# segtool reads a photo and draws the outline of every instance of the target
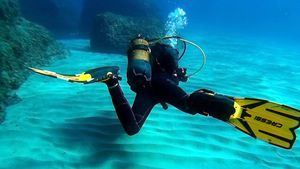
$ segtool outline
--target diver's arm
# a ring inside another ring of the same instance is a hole
[[[186,76],[187,72],[186,74],[187,70],[186,68],[177,68],[176,71],[176,75],[179,81],[183,82],[187,82],[188,78],[187,74]]]

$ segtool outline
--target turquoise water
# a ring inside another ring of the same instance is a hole
[[[193,116],[183,113],[170,106],[169,110],[165,111],[159,105],[153,110],[140,133],[132,137],[127,136],[121,127],[114,110],[106,87],[102,84],[81,85],[68,83],[58,80],[32,74],[17,92],[23,101],[15,105],[8,107],[6,121],[0,126],[0,168],[120,168],[124,169],[143,168],[157,169],[162,168],[250,168],[300,168],[300,141],[297,140],[292,150],[286,150],[275,147],[263,142],[249,137],[226,124],[211,118],[199,115]],[[218,92],[234,96],[263,98],[289,105],[299,109],[300,87],[300,52],[295,48],[262,40],[202,35],[198,37],[186,35],[186,37],[198,42],[202,45],[208,56],[207,64],[204,71],[190,79],[189,83],[180,85],[187,91],[191,92],[201,88],[208,88]],[[127,60],[126,56],[109,54],[91,53],[86,50],[89,44],[87,40],[69,40],[64,42],[72,51],[66,59],[59,60],[48,66],[43,68],[59,72],[70,73],[78,73],[91,68],[110,65],[116,65],[120,66],[123,79],[121,83],[125,94],[132,104],[134,93],[130,91],[125,78]],[[201,61],[194,48],[189,48],[188,54],[182,61],[182,65],[188,67],[190,72],[196,70]]]

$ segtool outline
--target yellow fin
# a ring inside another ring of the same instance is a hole
[[[300,111],[293,108],[264,100],[256,99],[250,99],[247,98],[243,99],[235,99],[235,105],[236,113],[232,115],[228,122],[232,125],[244,132],[255,138],[263,140],[271,144],[288,149],[292,147],[296,139],[295,130],[299,127],[300,123]]]

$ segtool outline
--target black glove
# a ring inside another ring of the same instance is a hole
[[[179,68],[176,70],[176,74],[179,81],[183,82],[187,82],[188,78],[187,74],[186,76],[187,69],[185,68]]]

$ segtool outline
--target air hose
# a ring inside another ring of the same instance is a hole
[[[150,45],[152,45],[156,43],[163,41],[161,40],[172,39],[176,39],[182,41],[184,45],[184,50],[182,54],[179,58],[180,59],[184,56],[186,49],[186,44],[189,44],[197,48],[200,52],[202,56],[202,63],[200,67],[194,72],[188,75],[188,77],[191,77],[195,75],[201,71],[204,67],[206,63],[206,59],[207,57],[204,51],[200,46],[195,43],[185,39],[178,36],[165,36],[165,37],[154,39],[152,39],[148,41]]]

